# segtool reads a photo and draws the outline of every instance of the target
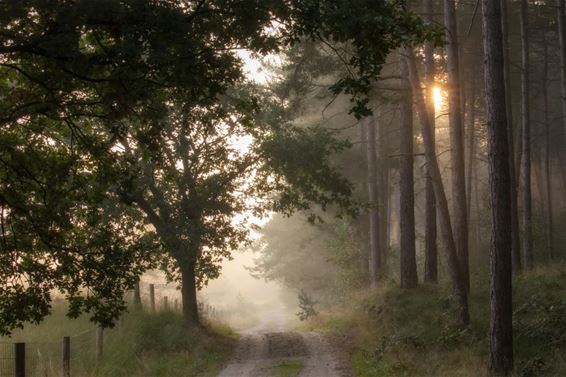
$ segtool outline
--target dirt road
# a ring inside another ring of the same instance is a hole
[[[272,321],[262,323],[258,327],[243,332],[234,356],[231,361],[218,377],[271,377],[276,366],[286,361],[300,362],[305,366],[298,376],[302,377],[352,377],[353,375],[345,359],[322,335],[315,333],[304,333],[284,330],[286,327],[284,321],[278,321],[277,313],[273,313],[273,316],[266,316]]]

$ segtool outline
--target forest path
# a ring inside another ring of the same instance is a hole
[[[274,368],[285,362],[300,362],[305,366],[298,376],[303,377],[351,377],[353,374],[345,359],[330,344],[322,335],[315,333],[290,332],[269,332],[243,335],[233,358],[224,370],[220,373],[218,377],[273,377]]]
[[[288,331],[285,328],[285,321],[278,317],[278,313],[272,313],[274,316],[268,316],[270,322],[265,322],[254,328],[243,332],[234,356],[230,362],[218,377],[272,377],[277,366],[285,362],[300,362],[305,366],[300,373],[299,377],[350,377],[354,376],[345,357],[320,333]]]

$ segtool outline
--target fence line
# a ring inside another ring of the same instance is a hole
[[[102,357],[104,349],[104,330],[100,327],[95,327],[70,336],[66,336],[55,342],[28,342],[22,343],[0,342],[0,377],[70,377],[74,375],[90,374]],[[170,286],[163,284],[147,284],[140,282],[140,295],[142,299],[142,310],[150,309],[152,312],[167,311],[181,312],[182,308],[182,301],[179,295],[160,295],[156,287],[162,288]],[[202,318],[211,319],[222,317],[225,313],[204,302],[199,302],[198,309]],[[147,302],[143,305],[144,298]]]

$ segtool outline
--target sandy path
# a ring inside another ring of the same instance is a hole
[[[265,322],[253,329],[248,330],[242,333],[242,337],[231,361],[218,377],[271,377],[273,366],[287,360],[300,361],[305,365],[299,377],[352,377],[353,375],[345,359],[322,335],[315,333],[305,333],[290,331],[285,331],[285,323],[278,320],[277,312],[271,314],[269,323]]]

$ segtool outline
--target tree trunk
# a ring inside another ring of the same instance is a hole
[[[400,164],[399,168],[400,176],[400,280],[402,288],[414,288],[418,286],[418,281],[416,264],[415,231],[414,194],[414,179],[413,132],[412,91],[407,79],[405,86],[406,90],[400,104]],[[401,58],[401,76],[408,79],[409,76],[406,61]]]
[[[430,167],[427,163],[426,168],[425,199],[426,201],[425,218],[425,261],[424,282],[437,283],[438,279],[438,262],[436,204],[433,185],[430,171]],[[434,52],[434,44],[429,41],[424,44],[425,66],[425,82],[427,93],[426,97],[428,112],[432,129],[433,146],[436,150],[435,131],[435,115],[434,92],[435,75]],[[423,11],[425,15],[425,20],[428,24],[432,23],[433,4],[432,0],[424,0],[423,5]]]
[[[510,161],[509,165],[511,185],[511,220],[512,250],[513,270],[515,275],[518,275],[522,269],[520,245],[519,220],[518,205],[517,178],[515,166],[515,158],[513,116],[512,106],[510,64],[510,53],[508,30],[508,23],[507,0],[501,0],[502,32],[503,37],[504,59],[504,67],[505,87],[506,103],[507,129],[509,145],[509,155]]]
[[[200,325],[197,300],[197,292],[195,270],[194,262],[179,261],[182,282],[181,283],[182,309],[182,313],[183,319],[187,325],[192,326]]]
[[[446,253],[449,273],[453,284],[454,292],[458,302],[458,318],[462,326],[467,326],[469,322],[468,293],[464,280],[460,271],[460,266],[453,234],[448,204],[436,155],[433,138],[433,131],[427,109],[418,75],[414,53],[410,48],[405,48],[404,51],[409,67],[409,72],[413,88],[417,110],[422,127],[422,133],[427,163],[430,167],[431,178],[433,183],[437,205],[438,213],[441,226],[441,233],[444,243],[444,249]]]
[[[564,129],[564,134],[566,137],[566,19],[565,0],[557,0],[558,26],[558,32],[560,44],[561,70],[562,101],[562,105],[563,111],[562,118]]]
[[[454,234],[463,277],[467,289],[469,290],[469,269],[467,212],[466,203],[465,166],[462,111],[460,77],[459,55],[455,0],[444,0],[444,17],[446,29],[447,45],[447,79],[449,114],[452,169],[452,191]]]
[[[544,54],[543,77],[543,97],[544,119],[545,132],[544,167],[544,176],[545,182],[544,186],[546,190],[545,194],[546,198],[546,207],[545,211],[546,217],[547,239],[547,247],[550,262],[554,259],[554,243],[553,220],[553,209],[552,186],[551,163],[551,139],[549,115],[548,88],[548,50],[546,36],[545,37],[543,47]]]
[[[466,176],[467,174],[466,181],[467,187],[466,191],[467,195],[468,220],[471,212],[472,188],[472,183],[476,151],[475,134],[475,109],[476,91],[475,72],[472,73],[469,102],[469,110],[467,119],[468,129],[466,133],[468,154],[468,162]]]
[[[389,209],[389,164],[388,141],[388,132],[385,121],[380,121],[379,113],[374,116],[377,118],[376,123],[378,127],[378,140],[377,144],[378,164],[378,175],[377,179],[380,210],[380,240],[381,244],[380,249],[380,257],[381,264],[380,269],[383,276],[387,276],[387,257],[389,246],[388,239],[389,227],[389,223],[387,220]],[[379,112],[379,108],[375,111]]]
[[[368,188],[368,198],[370,206],[370,222],[369,226],[370,244],[369,264],[370,282],[373,287],[377,286],[380,275],[381,264],[381,260],[380,221],[379,198],[377,184],[377,161],[376,148],[375,125],[376,117],[371,117],[365,120],[367,136],[367,163],[368,171],[367,176],[368,180],[367,184]]]
[[[528,35],[529,31],[528,24],[528,0],[521,0],[521,29],[522,51],[522,154],[521,158],[522,188],[522,205],[523,215],[522,244],[525,264],[525,268],[529,269],[533,269],[532,230],[532,215],[531,178],[530,118],[529,99],[530,92],[529,89],[529,42]]]
[[[512,300],[511,213],[511,190],[509,145],[506,116],[503,44],[501,25],[501,2],[491,0],[483,0],[484,45],[485,59],[486,108],[487,112],[489,164],[492,231],[491,236],[490,269],[490,285],[491,307],[490,338],[491,342],[489,364],[490,372],[495,375],[509,375],[513,367]]]
[[[354,226],[358,228],[359,238],[363,247],[360,247],[359,252],[360,273],[368,276],[368,282],[371,286],[371,275],[369,271],[369,254],[365,252],[370,249],[365,247],[368,243],[369,229],[369,213],[363,212],[356,218]],[[361,189],[367,195],[368,182],[367,171],[368,173],[367,164],[367,133],[365,123],[362,119],[358,123],[358,127],[360,138],[359,150],[360,156],[366,157],[361,159],[360,168],[365,172],[362,174],[361,185]],[[364,199],[367,199],[364,194]]]

